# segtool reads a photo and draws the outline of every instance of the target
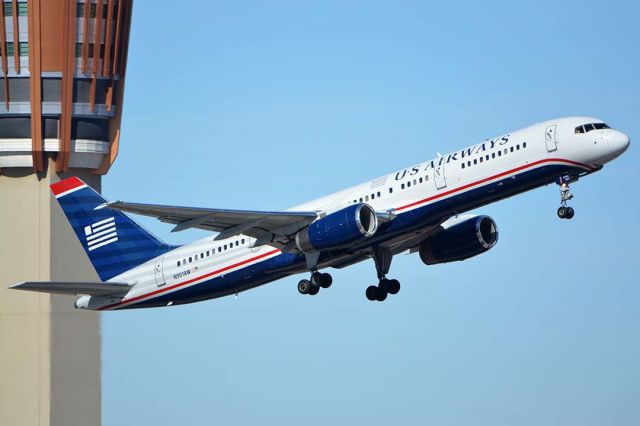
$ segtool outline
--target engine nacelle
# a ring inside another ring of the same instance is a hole
[[[422,243],[419,251],[421,260],[428,265],[457,261],[461,261],[485,252],[492,248],[498,242],[498,232],[497,227],[493,219],[487,216],[477,216],[462,221],[442,230]]]
[[[328,215],[312,223],[305,229],[296,234],[295,240],[298,249],[303,252],[311,252],[323,250],[340,248],[371,236],[377,231],[378,223],[376,214],[372,207],[365,203],[360,203],[348,207]]]

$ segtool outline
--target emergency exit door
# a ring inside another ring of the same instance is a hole
[[[555,125],[551,125],[546,128],[545,135],[545,141],[547,149],[548,152],[552,152],[556,150],[557,150],[557,138],[556,134],[557,126]]]
[[[154,267],[154,275],[156,283],[158,287],[165,285],[165,282],[163,272],[163,258],[161,258],[155,262]]]

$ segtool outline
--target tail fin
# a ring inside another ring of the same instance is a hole
[[[50,185],[53,193],[69,221],[96,271],[101,279],[105,281],[160,255],[173,248],[159,240],[123,213],[106,208],[99,208],[106,202],[103,197],[77,177],[72,177]]]

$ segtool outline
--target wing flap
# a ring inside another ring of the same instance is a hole
[[[127,283],[117,282],[73,282],[51,281],[28,281],[19,283],[9,287],[11,289],[42,292],[55,294],[100,296],[126,293],[130,289],[131,285]]]

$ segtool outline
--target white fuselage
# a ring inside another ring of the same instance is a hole
[[[590,123],[602,123],[598,119],[586,117],[571,117],[541,123],[461,149],[303,204],[293,207],[294,211],[317,211],[329,214],[355,203],[367,203],[378,212],[386,212],[394,216],[401,215],[439,203],[442,212],[437,221],[441,223],[453,215],[551,182],[562,174],[576,176],[593,172],[622,153],[629,144],[629,139],[623,133],[609,128],[578,133],[575,127]],[[163,304],[181,303],[182,299],[189,301],[217,297],[251,288],[284,276],[304,270],[304,266],[291,264],[289,270],[266,277],[257,265],[284,254],[279,249],[271,245],[253,246],[256,240],[248,236],[241,235],[217,242],[213,236],[182,246],[113,278],[113,281],[136,283],[123,299],[87,297],[79,299],[78,306],[93,309],[114,309],[132,306],[162,297]],[[386,238],[378,235],[378,242],[390,245],[394,253],[410,249],[420,242],[420,231],[412,227],[407,233],[395,232]],[[209,294],[190,294],[188,289],[205,282],[212,288]],[[233,282],[224,282],[220,290],[216,289],[216,280],[223,282],[226,275],[233,273]],[[322,267],[332,266],[332,259],[324,259]],[[450,205],[441,204],[450,199]]]

